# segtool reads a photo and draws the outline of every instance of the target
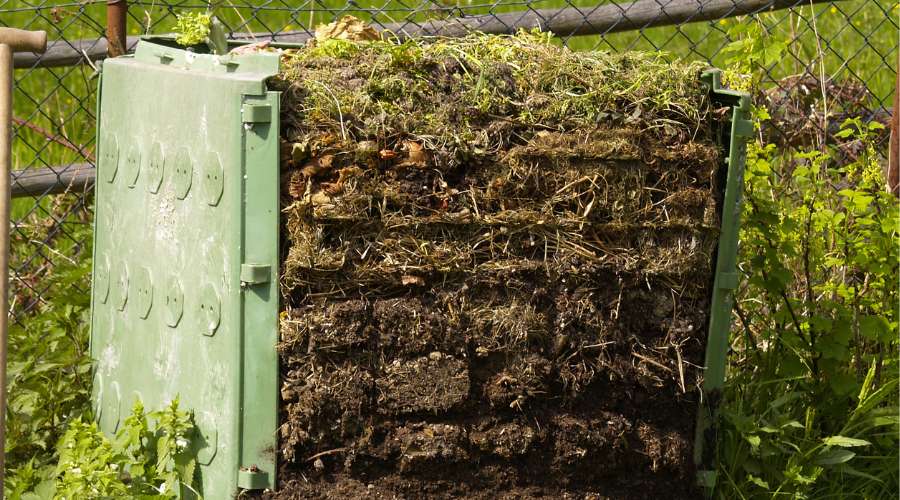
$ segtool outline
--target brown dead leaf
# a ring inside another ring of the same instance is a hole
[[[423,278],[418,276],[412,275],[403,275],[401,278],[401,282],[404,286],[415,285],[420,286],[424,286],[425,282]]]
[[[334,196],[339,194],[343,190],[343,186],[337,182],[331,183],[330,181],[325,183],[321,183],[321,187],[323,192],[330,196]]]
[[[345,16],[327,25],[321,25],[315,29],[315,40],[320,41],[330,39],[334,39],[356,41],[370,41],[382,39],[380,33],[361,20],[353,16]]]
[[[379,157],[383,160],[389,160],[394,159],[397,155],[395,151],[387,149],[382,149],[384,150],[379,151]]]
[[[362,174],[363,170],[355,165],[352,165],[347,167],[343,168],[338,171],[338,178],[337,183],[342,185],[349,179],[355,176]]]
[[[303,173],[307,178],[311,178],[327,170],[331,169],[333,161],[333,155],[326,155],[314,159],[302,168]]]
[[[354,165],[352,165],[347,167],[343,168],[338,171],[338,179],[334,182],[325,182],[321,183],[321,190],[330,196],[335,196],[344,191],[346,181],[351,178],[362,173],[362,169]]]
[[[401,166],[410,166],[419,168],[423,168],[426,166],[428,158],[428,154],[425,150],[422,145],[414,141],[404,141],[403,146],[407,154],[407,159],[399,164]]]
[[[302,198],[305,192],[306,186],[306,179],[301,171],[294,170],[291,174],[289,181],[288,188],[289,195],[294,199]]]

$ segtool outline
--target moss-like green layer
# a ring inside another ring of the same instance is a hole
[[[404,139],[418,141],[429,153],[435,166],[447,168],[466,159],[503,150],[515,143],[524,143],[541,131],[567,132],[625,127],[665,143],[695,138],[707,119],[707,93],[697,78],[703,66],[696,64],[671,64],[658,54],[636,53],[573,52],[552,44],[548,34],[521,33],[515,36],[472,35],[467,38],[356,42],[345,40],[326,40],[313,47],[284,55],[282,72],[272,83],[285,92],[283,126],[293,143],[307,142],[314,154],[371,139],[379,149],[398,149]]]

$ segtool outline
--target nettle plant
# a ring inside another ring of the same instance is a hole
[[[725,498],[826,498],[888,498],[897,492],[898,406],[898,262],[898,200],[885,191],[882,171],[883,157],[875,143],[883,124],[847,119],[827,143],[814,147],[781,149],[760,139],[749,145],[746,170],[740,268],[744,278],[736,296],[733,352],[723,414],[726,420],[720,448],[720,495]],[[729,78],[751,92],[759,88],[758,69],[779,56],[786,44],[768,43],[764,37],[747,38],[750,32],[734,34],[740,41],[730,49],[734,69]],[[768,111],[760,106],[754,113],[759,130],[767,126]]]
[[[192,446],[195,429],[192,414],[179,409],[178,399],[174,399],[165,409],[147,413],[140,402],[136,402],[131,414],[122,423],[114,438],[108,440],[95,423],[77,418],[70,422],[65,433],[57,445],[58,463],[50,474],[25,466],[18,471],[21,485],[28,484],[27,475],[45,475],[40,481],[29,481],[36,485],[32,491],[26,492],[12,490],[10,498],[35,499],[133,498],[178,498],[186,491],[197,493],[192,487],[196,469],[196,455]]]

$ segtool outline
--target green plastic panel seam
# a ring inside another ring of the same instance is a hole
[[[278,265],[280,201],[279,125],[280,92],[268,92],[262,96],[245,95],[241,104],[243,137],[242,186],[243,208],[241,216],[241,289],[242,355],[240,413],[240,441],[238,485],[246,489],[275,488],[277,471],[278,386],[279,372],[275,346],[278,340],[279,294],[277,275]],[[247,120],[247,109],[252,110],[252,121]]]
[[[711,494],[716,484],[715,457],[718,438],[718,408],[724,383],[733,301],[733,290],[738,287],[739,277],[736,269],[741,212],[743,183],[747,142],[753,132],[753,125],[749,118],[750,106],[750,95],[721,87],[721,71],[712,69],[701,76],[701,80],[709,87],[711,100],[731,107],[731,118],[727,136],[728,145],[727,172],[721,215],[720,238],[718,244],[711,304],[705,364],[706,368],[702,390],[702,399],[698,412],[694,457],[698,469],[697,482]]]
[[[737,285],[736,267],[741,211],[741,198],[746,157],[746,146],[748,138],[752,135],[753,126],[749,119],[749,95],[720,88],[721,72],[715,71],[704,75],[710,83],[712,97],[731,104],[732,108],[727,169],[727,177],[722,209],[721,232],[717,252],[706,362],[703,390],[707,393],[721,389],[724,383],[724,374],[730,326],[732,298],[731,292]]]
[[[94,241],[92,243],[92,254],[90,312],[90,324],[92,328],[95,323],[96,307],[96,296],[95,287],[97,280],[98,246],[96,240],[99,219],[95,216],[92,222],[92,228]],[[97,146],[96,155],[96,165],[98,168],[102,157],[103,141],[100,140],[101,135],[101,113],[103,78],[103,73],[101,70],[97,82],[97,93],[95,107],[95,138]],[[99,413],[101,406],[94,396],[92,387],[91,401],[94,418],[99,421]],[[88,353],[93,353],[95,348],[93,332],[89,332],[89,338]],[[96,376],[97,365],[92,362],[92,382]],[[99,182],[95,182],[95,192],[98,188]],[[99,167],[98,169],[97,178],[100,179]],[[106,269],[104,271],[108,274],[110,270]],[[96,192],[94,198],[96,201]]]

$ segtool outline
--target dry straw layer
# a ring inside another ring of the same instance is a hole
[[[284,91],[282,112],[284,248],[281,362],[283,367],[281,449],[286,477],[306,478],[287,483],[290,494],[349,494],[361,483],[385,495],[484,495],[516,487],[533,494],[594,491],[612,496],[639,481],[644,491],[690,496],[690,450],[708,317],[712,259],[718,238],[717,185],[720,151],[714,140],[713,114],[696,65],[671,64],[652,54],[571,53],[540,33],[396,42],[328,39],[283,55],[283,70],[272,85]]]

